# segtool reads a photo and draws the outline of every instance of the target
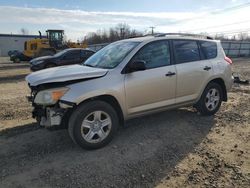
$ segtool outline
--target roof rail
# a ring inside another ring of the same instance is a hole
[[[182,33],[157,33],[159,34],[155,34],[154,37],[163,37],[169,35],[185,36],[194,37],[200,38],[214,40],[212,39],[215,39],[210,36],[203,35],[199,34]]]

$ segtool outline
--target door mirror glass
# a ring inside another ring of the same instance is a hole
[[[129,66],[130,72],[139,71],[146,70],[146,65],[145,67],[146,62],[142,60],[137,60],[131,63],[130,64]]]

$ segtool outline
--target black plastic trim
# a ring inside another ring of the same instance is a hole
[[[76,103],[71,102],[63,100],[59,100],[59,102],[70,106],[75,107],[76,105]]]

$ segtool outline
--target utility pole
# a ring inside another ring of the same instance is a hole
[[[152,27],[148,27],[151,28],[151,33],[153,36],[154,32],[154,28],[156,27],[150,26]]]
[[[120,30],[120,36],[123,40],[124,38],[124,32],[125,28],[123,27],[121,27]]]

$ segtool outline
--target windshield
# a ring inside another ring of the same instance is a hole
[[[71,49],[67,49],[63,50],[55,54],[54,57],[58,57],[64,54],[66,54],[64,53],[70,50]]]
[[[88,66],[100,68],[111,69],[115,67],[122,62],[125,57],[139,44],[139,42],[123,41],[119,42],[116,42],[109,45],[100,50],[88,59],[83,65]]]

